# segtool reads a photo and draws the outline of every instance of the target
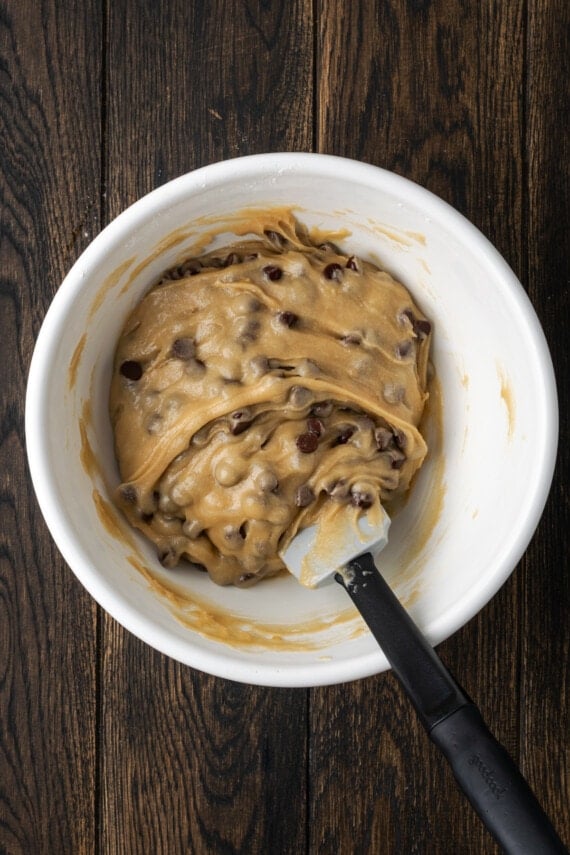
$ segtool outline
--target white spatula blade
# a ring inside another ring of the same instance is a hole
[[[376,553],[387,545],[390,519],[383,508],[375,509],[373,521],[368,514],[360,515],[355,526],[354,514],[347,508],[345,513],[339,512],[334,519],[334,525],[326,525],[316,524],[301,531],[280,555],[288,570],[305,586],[314,588],[332,580],[336,572],[354,558],[365,552]]]

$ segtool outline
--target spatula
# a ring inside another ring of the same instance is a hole
[[[378,571],[373,557],[386,545],[390,521],[383,509],[372,518],[365,514],[359,517],[356,526],[354,515],[347,510],[336,515],[334,529],[311,526],[299,533],[281,554],[286,567],[300,582],[309,587],[317,587],[334,580],[343,586],[367,624],[413,704],[428,735],[445,756],[459,785],[484,823],[508,855],[559,855],[567,851],[513,760],[487,728],[478,709],[448,671]]]

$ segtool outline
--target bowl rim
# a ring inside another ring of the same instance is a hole
[[[462,234],[483,256],[515,300],[518,309],[531,334],[534,345],[534,360],[543,382],[540,406],[542,445],[538,450],[539,460],[535,465],[535,487],[521,506],[516,535],[505,545],[499,571],[471,587],[468,596],[457,602],[423,631],[433,645],[451,636],[485,606],[513,572],[538,527],[551,486],[557,456],[559,411],[553,363],[543,329],[527,294],[513,270],[481,231],[450,204],[410,179],[374,165],[334,155],[305,152],[278,152],[250,155],[215,162],[186,173],[145,194],[115,217],[89,244],[74,263],[53,297],[37,338],[28,373],[25,404],[25,434],[29,468],[37,500],[52,537],[67,564],[96,602],[132,634],[167,656],[202,671],[239,682],[276,687],[305,687],[336,684],[374,675],[390,667],[380,649],[351,660],[301,662],[291,667],[253,665],[239,658],[230,647],[216,653],[183,640],[152,619],[140,615],[136,608],[105,581],[84,552],[65,514],[60,512],[44,428],[47,402],[46,379],[59,335],[87,272],[97,265],[101,255],[135,229],[139,223],[165,206],[169,207],[193,192],[222,185],[227,177],[261,176],[297,172],[335,179],[341,170],[350,170],[353,181],[381,183],[388,194],[404,188],[407,198],[435,220],[443,217],[454,232]]]

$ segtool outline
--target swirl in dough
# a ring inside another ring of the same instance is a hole
[[[110,399],[110,412],[121,479],[115,499],[131,523],[156,544],[161,562],[171,568],[184,558],[206,569],[217,583],[247,586],[284,568],[278,553],[299,530],[347,503],[360,513],[403,494],[427,454],[418,426],[427,396],[427,371],[431,326],[404,287],[385,272],[326,243],[314,244],[290,214],[273,221],[268,213],[257,239],[244,239],[225,250],[195,258],[168,272],[145,296],[127,320],[116,349]]]

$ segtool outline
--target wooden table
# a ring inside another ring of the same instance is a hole
[[[180,666],[136,640],[97,607],[58,555],[40,515],[28,477],[24,441],[24,388],[34,341],[49,303],[67,270],[102,227],[139,196],[181,173],[222,158],[274,150],[313,150],[359,158],[412,178],[456,206],[490,238],[521,278],[545,328],[556,366],[563,420],[557,476],[537,535],[509,581],[481,613],[439,648],[442,656],[479,704],[486,719],[519,763],[566,842],[570,842],[568,732],[569,597],[568,550],[568,342],[570,6],[566,0],[281,0],[175,0],[168,2],[73,0],[3,0],[0,4],[0,342],[3,370],[0,397],[0,852],[5,855],[59,855],[63,853],[261,853],[376,853],[380,855],[491,853],[499,851],[455,786],[450,772],[428,741],[391,673],[331,688],[303,690],[267,689],[229,682]]]

